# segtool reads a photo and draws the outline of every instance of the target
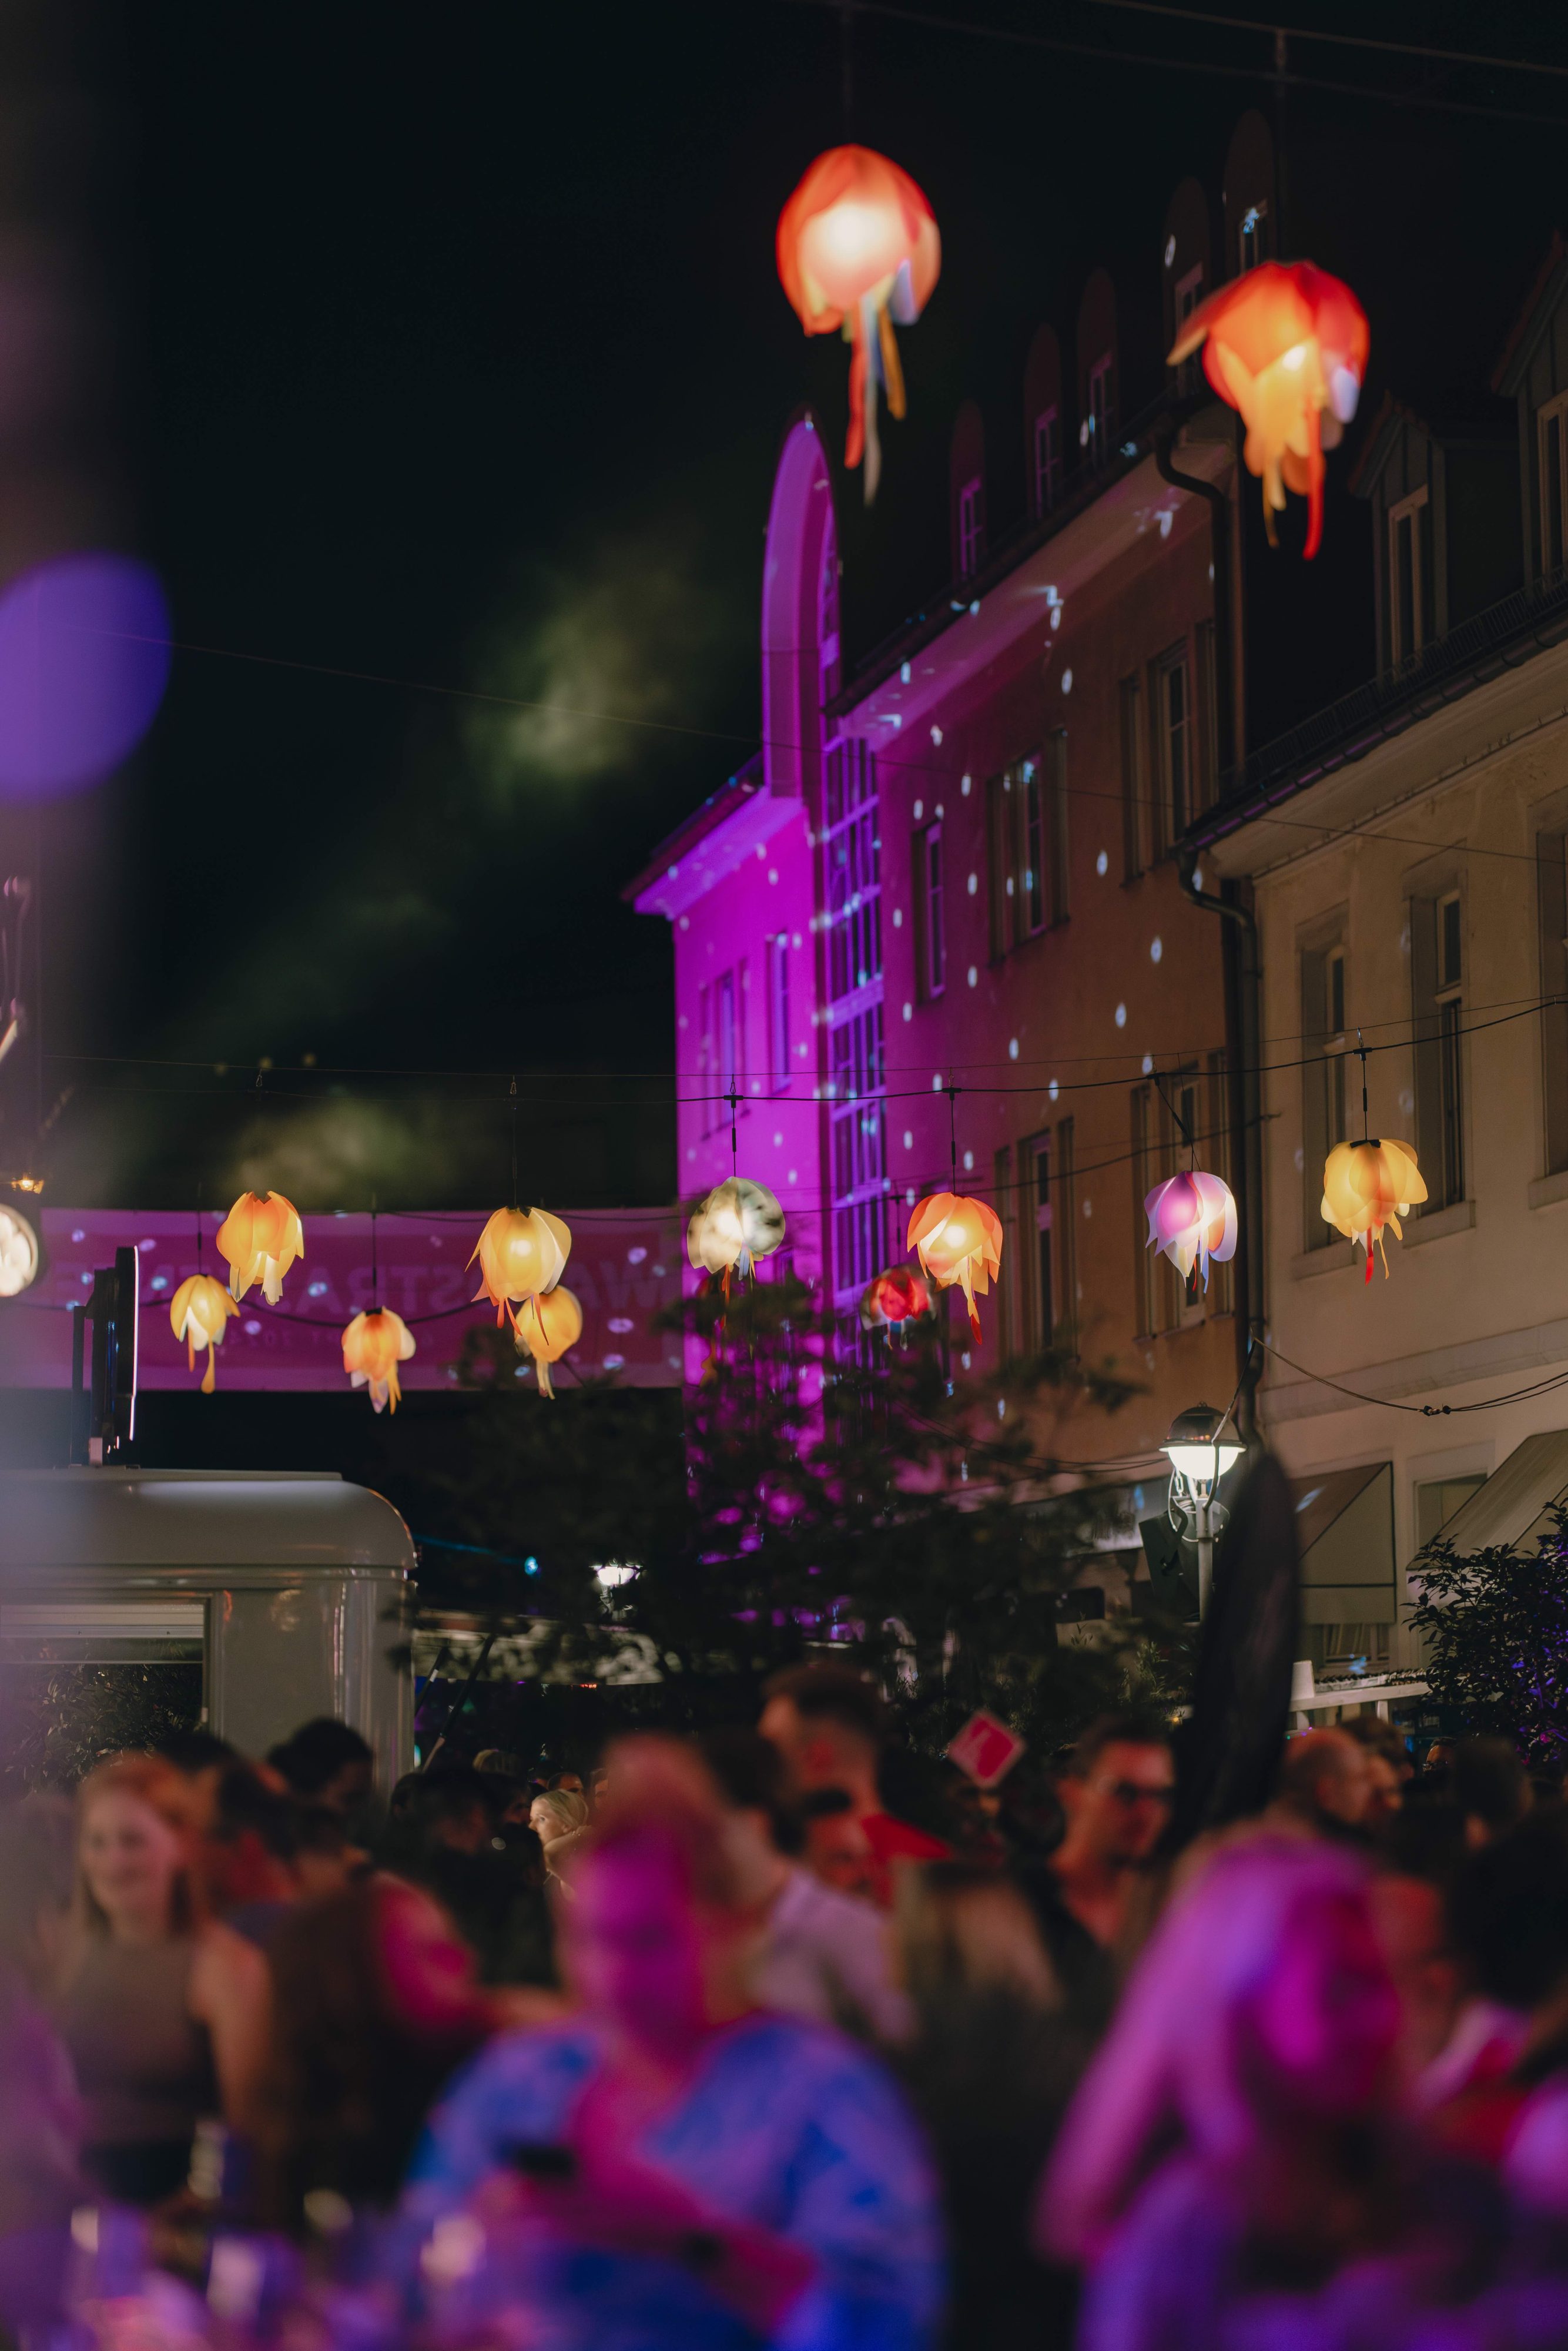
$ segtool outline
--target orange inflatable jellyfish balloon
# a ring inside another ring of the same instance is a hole
[[[1412,1147],[1396,1140],[1339,1143],[1327,1156],[1321,1213],[1324,1220],[1366,1251],[1365,1280],[1371,1282],[1373,1245],[1382,1256],[1385,1279],[1389,1270],[1382,1235],[1387,1227],[1401,1238],[1399,1218],[1408,1217],[1411,1206],[1427,1201],[1427,1192]]]
[[[498,1327],[509,1317],[516,1330],[515,1302],[551,1290],[559,1280],[571,1249],[571,1235],[564,1221],[541,1208],[528,1211],[502,1208],[490,1216],[469,1262],[481,1265],[481,1287],[475,1299],[487,1299],[496,1305]]]
[[[904,388],[894,325],[916,321],[938,280],[941,241],[931,206],[916,183],[890,160],[867,148],[849,145],[829,150],[812,163],[781,212],[777,231],[777,262],[784,290],[808,335],[841,331],[852,347],[846,467],[864,462],[864,502],[873,501],[880,476],[876,390],[883,386],[894,418],[905,413]]]
[[[905,1265],[896,1265],[872,1278],[858,1307],[861,1323],[865,1329],[897,1328],[909,1322],[927,1316],[932,1312],[931,1294],[925,1281],[915,1270]]]
[[[577,1343],[582,1334],[583,1318],[580,1302],[570,1290],[560,1286],[549,1292],[524,1299],[515,1318],[517,1346],[534,1358],[540,1397],[553,1400],[554,1392],[549,1367]]]
[[[175,1340],[187,1342],[188,1368],[193,1372],[196,1348],[205,1348],[208,1362],[201,1384],[202,1394],[212,1395],[215,1386],[215,1348],[222,1343],[228,1318],[238,1311],[225,1286],[214,1277],[200,1272],[181,1282],[171,1301],[171,1323]]]
[[[397,1366],[414,1355],[417,1343],[402,1320],[393,1310],[373,1307],[356,1315],[342,1332],[343,1367],[356,1388],[368,1385],[372,1407],[378,1414],[389,1406],[395,1413],[401,1395]]]
[[[982,1335],[974,1295],[988,1293],[990,1278],[998,1274],[1002,1242],[1001,1222],[992,1208],[972,1197],[942,1191],[921,1201],[911,1214],[906,1245],[915,1249],[923,1270],[942,1288],[958,1283],[966,1298],[970,1323],[977,1343]]]
[[[1268,262],[1256,266],[1199,304],[1187,319],[1168,357],[1174,366],[1204,344],[1204,369],[1216,392],[1240,414],[1246,428],[1244,457],[1248,469],[1261,481],[1270,544],[1276,543],[1274,514],[1285,508],[1287,488],[1308,496],[1309,518],[1304,554],[1310,559],[1322,543],[1324,449],[1336,445],[1356,409],[1370,350],[1367,317],[1348,286],[1312,264]]]
[[[242,1193],[215,1235],[215,1246],[231,1268],[230,1292],[236,1303],[259,1281],[267,1302],[277,1305],[280,1298],[282,1280],[292,1263],[303,1254],[303,1232],[298,1211],[281,1193]]]

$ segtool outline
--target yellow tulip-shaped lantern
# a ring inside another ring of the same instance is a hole
[[[342,1332],[343,1367],[356,1388],[368,1385],[372,1407],[378,1414],[389,1406],[394,1413],[401,1397],[397,1366],[414,1356],[417,1342],[401,1317],[392,1310],[374,1306],[357,1314]]]
[[[720,1183],[701,1202],[688,1221],[687,1253],[692,1268],[720,1280],[724,1295],[728,1298],[731,1272],[748,1278],[755,1261],[775,1253],[785,1237],[785,1217],[778,1198],[765,1185],[734,1176]]]
[[[248,1191],[242,1194],[217,1231],[216,1248],[231,1268],[229,1290],[236,1303],[259,1281],[267,1302],[276,1305],[280,1299],[282,1281],[289,1268],[303,1253],[303,1233],[299,1213],[283,1195],[272,1191],[258,1195]]]
[[[516,1331],[515,1303],[552,1291],[565,1269],[571,1246],[571,1235],[564,1221],[543,1209],[500,1208],[487,1221],[469,1263],[479,1262],[482,1285],[475,1300],[487,1299],[496,1305],[497,1326],[509,1318]]]
[[[983,1336],[974,1296],[988,1293],[990,1279],[998,1274],[1003,1233],[999,1218],[985,1203],[969,1196],[941,1191],[920,1201],[911,1215],[906,1245],[915,1250],[924,1271],[943,1289],[956,1283],[963,1290],[976,1343]]]
[[[515,1318],[517,1346],[530,1354],[535,1362],[539,1395],[545,1399],[554,1399],[550,1365],[560,1359],[581,1337],[584,1319],[579,1300],[563,1285],[549,1292],[524,1299]]]
[[[215,1348],[223,1343],[227,1321],[238,1310],[225,1286],[214,1276],[200,1272],[181,1282],[171,1301],[171,1322],[174,1338],[187,1342],[188,1368],[193,1372],[196,1348],[205,1348],[208,1363],[200,1386],[204,1395],[213,1395],[215,1384]]]
[[[1388,1270],[1383,1234],[1390,1227],[1397,1239],[1401,1235],[1399,1218],[1409,1216],[1411,1206],[1427,1201],[1427,1192],[1413,1147],[1397,1141],[1371,1139],[1357,1143],[1342,1142],[1330,1152],[1325,1165],[1321,1214],[1325,1221],[1366,1252],[1365,1281],[1372,1278],[1372,1249],[1375,1243],[1382,1257],[1386,1280]]]

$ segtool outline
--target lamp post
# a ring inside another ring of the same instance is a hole
[[[1179,1413],[1162,1448],[1172,1462],[1171,1509],[1190,1517],[1197,1552],[1199,1616],[1207,1614],[1212,1590],[1214,1541],[1218,1531],[1217,1492],[1218,1482],[1245,1451],[1228,1413],[1205,1405]]]

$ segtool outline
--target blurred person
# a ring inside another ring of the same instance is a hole
[[[1092,1723],[1070,1752],[1056,1785],[1066,1826],[1061,1842],[1043,1862],[1020,1865],[1019,1877],[1034,1906],[1046,1946],[1071,2011],[1088,2030],[1099,2030],[1107,2020],[1115,1994],[1117,1949],[1126,1933],[1149,1862],[1168,1822],[1176,1785],[1172,1752],[1163,1727],[1150,1717],[1109,1714]]]
[[[1463,2073],[1452,2061],[1437,2076],[1448,2095],[1430,2101],[1432,2127],[1445,2144],[1483,2161],[1500,2162],[1531,2092],[1553,2077],[1568,2078],[1568,1814],[1552,1808],[1475,1848],[1451,1890],[1450,1902],[1455,1946],[1469,1965],[1478,2010],[1467,2021]]]
[[[49,1995],[68,1947],[74,1875],[72,1808],[65,1798],[32,1796],[0,1812],[0,2082],[5,2126],[0,2132],[0,2336],[47,2338],[63,2319],[62,2301],[69,2265],[69,2219],[84,2190],[78,2156],[82,2117],[69,2058],[47,2012]]]
[[[545,1892],[545,1871],[539,1842],[528,1829],[503,1834],[493,1792],[486,1777],[469,1765],[437,1763],[422,1776],[388,1841],[388,1859],[398,1873],[425,1887],[444,1907],[475,1954],[484,1983],[549,1985],[554,1981],[553,1939]]]
[[[895,2064],[933,2142],[944,2192],[953,2272],[946,2338],[955,2351],[1036,2351],[1070,2343],[1074,2294],[1071,2275],[1036,2255],[1030,2238],[1033,2196],[1070,2095],[1088,2054],[1088,2042],[1071,2026],[1031,1907],[1019,1889],[993,1869],[964,1861],[921,1864],[901,1875],[894,1912],[901,1970],[914,2013]]]
[[[219,1918],[263,1949],[298,1892],[294,1865],[298,1841],[297,1806],[244,1762],[225,1766],[216,1778],[213,1804],[197,1852],[203,1908],[209,1917]]]
[[[1465,1816],[1469,1844],[1479,1847],[1517,1825],[1530,1810],[1533,1793],[1525,1764],[1510,1740],[1501,1738],[1474,1737],[1462,1740],[1453,1748],[1448,1773],[1452,1798]]]
[[[872,2057],[824,2027],[757,2011],[748,1982],[759,1917],[734,1862],[722,1798],[698,1757],[670,1740],[645,1737],[622,1740],[612,1754],[612,1796],[575,1874],[578,1897],[563,1917],[568,1975],[581,2002],[581,2016],[550,2030],[508,2036],[484,2053],[438,2110],[413,2165],[406,2210],[426,2222],[478,2195],[492,2235],[507,2237],[527,2266],[536,2322],[573,2340],[695,2351],[763,2338],[842,2351],[912,2351],[930,2339],[941,2290],[938,2213],[918,2134],[893,2085]]]
[[[788,1772],[777,1747],[752,1729],[738,1728],[706,1732],[697,1745],[730,1809],[730,1849],[765,1921],[750,1977],[759,2004],[789,2014],[856,2028],[886,2041],[899,2037],[908,2023],[908,2006],[894,1982],[893,1949],[886,1919],[869,1901],[837,1890],[814,1876],[797,1859],[803,1839],[800,1823],[789,1801]]]
[[[563,1872],[564,1866],[586,1841],[591,1823],[586,1797],[577,1790],[553,1788],[534,1795],[529,1812],[529,1824],[539,1842],[547,1880],[552,1893],[569,1896],[572,1890]]]
[[[1375,1841],[1385,1843],[1403,1808],[1404,1785],[1396,1767],[1386,1754],[1375,1748],[1367,1748],[1364,1765],[1367,1782],[1367,1801],[1362,1824],[1365,1834]]]
[[[86,2108],[83,2165],[100,2188],[120,2201],[150,2205],[176,2190],[185,2179],[196,2124],[214,2115],[243,2131],[251,2117],[266,2024],[267,1968],[256,1946],[202,1911],[188,1789],[173,1767],[152,1756],[127,1754],[101,1765],[84,1781],[78,1795],[78,1942],[64,1975],[57,2014]]]
[[[889,1813],[883,1806],[877,1776],[885,1730],[885,1709],[872,1682],[848,1663],[821,1662],[795,1666],[771,1677],[764,1686],[765,1702],[758,1727],[782,1752],[797,1788],[804,1796],[830,1789],[843,1790],[871,1853],[870,1881],[874,1896],[884,1908],[892,1905],[894,1865],[901,1861],[946,1858],[950,1850],[944,1841]]]
[[[1263,1818],[1276,1833],[1305,1834],[1355,1843],[1364,1841],[1373,1789],[1368,1750],[1342,1727],[1324,1727],[1292,1735],[1287,1741],[1281,1767],[1278,1792]]]
[[[370,1862],[366,1848],[353,1841],[340,1814],[320,1804],[300,1803],[294,1807],[292,1869],[297,1896],[301,1901],[312,1901],[337,1891],[364,1873]]]
[[[357,1731],[334,1718],[316,1718],[297,1729],[288,1740],[269,1750],[267,1760],[298,1797],[321,1805],[357,1823],[368,1811],[373,1790],[374,1762],[371,1748]]]
[[[308,2198],[326,2190],[356,2208],[384,2209],[395,2199],[426,2115],[455,2072],[480,2048],[497,2022],[497,2011],[477,1985],[471,1953],[438,1905],[424,1891],[388,1876],[369,1876],[292,1913],[273,1943],[271,2031],[261,2137],[273,2220],[288,2228],[298,2228]]]
[[[167,1731],[151,1750],[183,1775],[193,1792],[192,1818],[194,1825],[203,1830],[209,1827],[221,1781],[229,1770],[245,1766],[246,1761],[231,1743],[203,1727]]]
[[[1434,2064],[1450,2043],[1466,1995],[1464,1966],[1454,1946],[1443,1886],[1429,1878],[1389,1867],[1378,1875],[1371,1887],[1372,1919],[1400,2004],[1399,2069],[1405,2095],[1418,2097]]]
[[[1037,2223],[1043,2246],[1089,2266],[1078,2351],[1197,2351],[1223,2344],[1368,2342],[1334,2316],[1358,2308],[1399,2315],[1464,2297],[1494,2269],[1504,2241],[1505,2213],[1482,2175],[1431,2161],[1399,2123],[1396,2103],[1400,2003],[1375,1929],[1365,1867],[1352,1852],[1298,1835],[1261,1835],[1218,1852],[1171,1904],[1139,1962],[1114,2024],[1075,2095],[1043,2184]]]
[[[877,1900],[874,1859],[869,1839],[846,1790],[825,1788],[800,1794],[796,1807],[801,1826],[803,1864],[816,1879],[837,1891],[874,1904]]]
[[[1338,1727],[1371,1753],[1381,1755],[1391,1765],[1401,1790],[1416,1777],[1415,1764],[1406,1737],[1389,1719],[1373,1712],[1361,1714],[1342,1722]]]

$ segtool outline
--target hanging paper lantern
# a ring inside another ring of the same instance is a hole
[[[193,1372],[195,1350],[199,1347],[206,1349],[208,1362],[201,1384],[203,1394],[213,1395],[215,1384],[215,1348],[223,1343],[227,1321],[238,1309],[225,1287],[214,1276],[199,1272],[180,1283],[170,1303],[171,1324],[176,1341],[183,1339],[187,1345],[188,1368]]]
[[[926,1283],[913,1268],[899,1264],[873,1277],[862,1296],[859,1310],[860,1322],[865,1329],[897,1327],[932,1313],[932,1299]]]
[[[1200,1270],[1203,1285],[1207,1290],[1210,1259],[1223,1262],[1234,1256],[1238,1236],[1237,1205],[1228,1185],[1218,1176],[1200,1170],[1179,1174],[1151,1189],[1144,1201],[1149,1222],[1147,1242],[1169,1259],[1186,1283],[1190,1283],[1195,1265]]]
[[[39,1270],[41,1256],[37,1232],[28,1219],[12,1206],[0,1206],[0,1299],[18,1296],[33,1283]]]
[[[976,1343],[982,1335],[974,1295],[988,1293],[990,1278],[998,1274],[1002,1242],[1001,1222],[991,1207],[969,1196],[942,1191],[921,1201],[911,1214],[906,1245],[915,1249],[924,1271],[943,1289],[957,1282],[963,1290]]]
[[[281,1193],[242,1193],[216,1234],[215,1246],[231,1268],[230,1292],[237,1303],[258,1280],[267,1301],[276,1305],[280,1299],[282,1280],[292,1263],[303,1254],[303,1230],[298,1212]]]
[[[549,1366],[561,1358],[582,1336],[583,1318],[580,1301],[569,1289],[560,1286],[547,1293],[524,1299],[515,1318],[517,1346],[533,1356],[540,1396],[552,1400],[554,1396]]]
[[[887,158],[863,147],[850,145],[829,150],[813,162],[782,210],[777,230],[777,263],[784,290],[808,335],[841,330],[852,348],[846,467],[865,461],[864,493],[867,505],[874,499],[880,474],[876,411],[877,386],[884,386],[893,416],[904,416],[904,391],[894,326],[915,322],[938,281],[941,241],[931,206],[915,183]]]
[[[571,1249],[571,1235],[563,1220],[542,1209],[502,1208],[490,1216],[468,1264],[479,1261],[482,1285],[475,1299],[487,1299],[496,1305],[497,1326],[509,1317],[516,1329],[515,1302],[551,1290],[560,1279]]]
[[[394,1413],[401,1397],[397,1365],[413,1357],[417,1342],[401,1317],[391,1309],[373,1307],[356,1314],[342,1332],[343,1366],[355,1388],[368,1385],[373,1408],[378,1414],[389,1406]]]
[[[1310,263],[1260,265],[1213,295],[1189,315],[1168,358],[1175,366],[1205,342],[1204,369],[1216,392],[1240,414],[1246,428],[1244,463],[1262,483],[1266,526],[1270,544],[1275,544],[1274,513],[1285,509],[1287,487],[1309,498],[1309,522],[1304,555],[1312,559],[1322,541],[1323,450],[1337,444],[1355,412],[1369,354],[1369,326],[1364,310],[1347,286]]]
[[[732,1271],[748,1278],[755,1261],[775,1253],[785,1237],[785,1217],[777,1197],[766,1186],[734,1176],[720,1183],[701,1202],[688,1222],[687,1246],[689,1261],[695,1269],[720,1279],[727,1298]]]
[[[1343,1142],[1332,1150],[1325,1164],[1321,1216],[1343,1235],[1366,1250],[1365,1281],[1372,1280],[1372,1246],[1378,1246],[1386,1280],[1388,1270],[1383,1231],[1391,1227],[1396,1238],[1401,1238],[1399,1219],[1409,1216],[1411,1206],[1427,1201],[1427,1192],[1413,1147],[1397,1141],[1374,1139],[1356,1143]]]

